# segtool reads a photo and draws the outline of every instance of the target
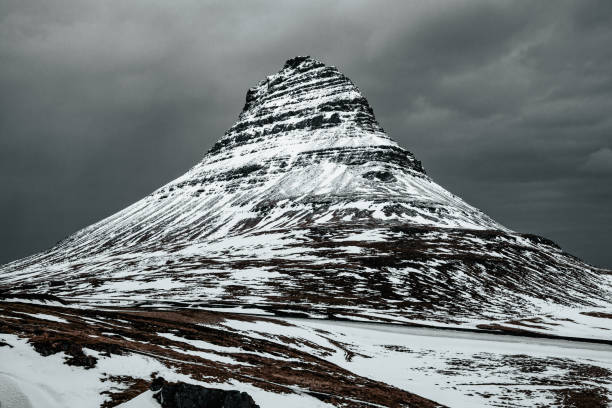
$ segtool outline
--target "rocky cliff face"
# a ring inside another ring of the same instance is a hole
[[[44,291],[50,290],[59,295],[102,300],[117,299],[149,299],[187,302],[200,305],[223,304],[310,315],[402,321],[435,321],[458,325],[488,324],[493,320],[517,321],[542,315],[541,330],[555,329],[558,309],[612,305],[610,273],[585,265],[545,239],[512,232],[432,181],[414,155],[393,142],[377,122],[372,109],[357,87],[337,69],[305,56],[288,60],[281,70],[247,91],[245,106],[238,120],[198,163],[182,176],[120,212],[78,232],[46,252],[0,267],[0,285]]]

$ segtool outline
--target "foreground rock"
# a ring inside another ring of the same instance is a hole
[[[182,383],[168,383],[162,377],[158,377],[151,385],[150,389],[156,393],[154,397],[160,404],[164,408],[260,408],[247,393],[234,390],[229,391],[220,389],[208,388],[198,385]]]

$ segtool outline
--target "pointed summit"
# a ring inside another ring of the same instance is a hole
[[[258,100],[268,93],[284,89],[289,79],[293,85],[303,83],[307,80],[319,82],[311,85],[315,85],[309,90],[316,90],[326,85],[330,81],[323,81],[324,77],[331,78],[335,78],[337,82],[347,81],[346,85],[353,84],[334,67],[328,67],[321,62],[314,59],[309,56],[297,56],[286,61],[282,69],[276,74],[269,76],[254,87],[248,90],[246,99],[245,110],[247,110],[255,104]],[[289,90],[296,91],[304,91],[304,89],[295,88]]]
[[[284,65],[283,69],[295,69],[301,66],[323,66],[324,64],[316,60],[309,56],[297,56],[287,60]]]
[[[236,163],[242,165],[246,162],[275,172],[300,177],[297,172],[301,169],[326,162],[344,165],[346,169],[364,168],[373,166],[386,167],[393,165],[399,170],[421,177],[425,174],[420,162],[409,152],[393,142],[379,125],[367,100],[353,83],[335,67],[328,66],[309,57],[296,57],[287,61],[279,72],[261,81],[247,92],[245,106],[237,121],[211,149],[200,165],[203,171],[210,163],[234,172]],[[310,183],[329,177],[323,173],[308,174]],[[311,189],[300,193],[316,193]]]
[[[374,133],[388,139],[374,117],[374,113],[368,102],[355,85],[335,67],[328,66],[309,57],[296,57],[287,61],[282,69],[276,74],[269,76],[247,92],[245,105],[237,123],[228,130],[225,137],[213,148],[213,152],[225,144],[232,144],[234,140],[245,141],[264,136],[273,137],[277,134],[295,130],[312,132],[323,129],[341,128],[353,133],[360,131]]]

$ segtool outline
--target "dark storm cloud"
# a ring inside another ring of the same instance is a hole
[[[434,179],[513,229],[546,235],[591,263],[611,267],[612,194],[612,1],[491,2],[475,1],[322,2],[230,1],[207,4],[197,1],[103,1],[99,2],[8,0],[0,4],[0,249],[0,263],[43,249],[72,232],[133,202],[191,167],[238,117],[247,88],[279,69],[287,58],[305,53],[339,67],[362,89],[388,133],[420,158]]]

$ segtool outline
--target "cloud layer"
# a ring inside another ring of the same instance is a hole
[[[612,1],[560,1],[529,4],[506,1],[420,1],[402,2],[348,1],[328,2],[225,1],[208,4],[198,1],[103,1],[99,2],[10,0],[0,4],[0,220],[0,263],[46,248],[68,234],[124,207],[190,168],[236,119],[248,87],[281,68],[285,60],[296,55],[311,55],[341,69],[363,90],[388,134],[419,157],[436,181],[513,229],[545,235],[592,264],[611,267],[612,211],[612,16]]]

